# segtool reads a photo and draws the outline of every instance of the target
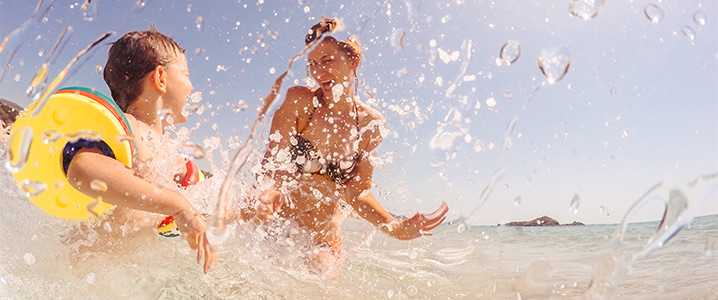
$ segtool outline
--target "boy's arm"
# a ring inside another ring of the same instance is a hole
[[[205,233],[208,227],[206,222],[187,199],[177,191],[163,187],[145,178],[115,159],[105,156],[96,149],[83,149],[78,152],[70,163],[67,174],[68,180],[72,186],[88,196],[95,198],[101,197],[104,202],[133,209],[173,216],[180,231],[187,234],[187,240],[191,248],[198,250],[197,259],[199,263],[204,255],[205,259],[204,270],[206,274],[216,256],[213,252],[207,240]],[[105,183],[93,189],[93,181]]]
[[[84,194],[94,198],[101,197],[104,202],[133,209],[167,215],[174,215],[181,211],[194,208],[179,192],[159,186],[113,158],[105,156],[96,149],[83,149],[76,154],[69,166],[67,176],[71,185]],[[105,182],[106,188],[92,189],[92,181]]]

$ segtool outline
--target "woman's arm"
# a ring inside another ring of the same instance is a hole
[[[373,171],[373,167],[368,160],[363,160],[355,166],[356,170],[354,176],[347,184],[347,199],[358,215],[391,236],[403,240],[413,239],[425,235],[431,235],[430,230],[436,227],[443,222],[448,211],[448,206],[443,202],[437,210],[429,214],[416,213],[413,217],[400,221],[387,212],[370,192]]]

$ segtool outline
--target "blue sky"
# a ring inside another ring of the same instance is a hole
[[[687,1],[664,3],[650,1],[608,2],[594,19],[583,20],[569,14],[569,1],[501,1],[393,1],[342,3],[335,1],[145,1],[142,9],[133,1],[92,1],[98,12],[90,21],[82,15],[81,2],[56,1],[45,17],[12,38],[0,59],[5,65],[10,49],[18,49],[0,86],[0,96],[25,105],[31,102],[25,91],[63,29],[72,26],[67,45],[52,57],[51,79],[86,45],[109,30],[117,33],[107,40],[112,42],[127,31],[148,29],[152,23],[186,49],[193,86],[203,93],[203,114],[190,117],[187,127],[199,126],[190,138],[200,146],[207,137],[219,137],[228,148],[231,141],[245,140],[259,104],[278,74],[286,68],[288,60],[302,49],[305,31],[322,15],[342,18],[346,27],[337,37],[356,35],[366,51],[359,73],[362,99],[368,102],[367,89],[376,97],[370,102],[386,116],[390,133],[376,153],[386,163],[376,169],[374,193],[390,211],[404,214],[435,209],[442,200],[451,206],[450,218],[465,217],[471,224],[494,224],[549,215],[562,222],[619,223],[629,206],[654,185],[662,181],[666,190],[675,187],[684,189],[695,177],[718,172],[718,5],[712,1]],[[109,95],[97,66],[104,66],[108,46],[104,42],[72,68],[62,86],[89,86]],[[565,48],[571,61],[567,75],[554,84],[545,84],[537,59],[543,49]],[[0,37],[4,37],[32,16],[36,3],[22,1],[0,1]],[[503,43],[517,39],[522,50],[519,59],[510,65],[496,63]],[[305,58],[298,60],[283,88],[303,81]],[[648,206],[635,217],[636,221],[660,219],[663,212],[660,206]],[[665,13],[659,23],[652,23],[644,11],[648,4],[656,4]],[[704,214],[718,213],[718,201],[702,202]],[[435,135],[455,136],[437,145],[430,144]],[[575,215],[569,208],[574,197],[580,202]],[[481,199],[484,189],[492,192]]]

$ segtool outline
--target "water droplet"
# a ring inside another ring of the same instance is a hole
[[[521,52],[521,47],[519,41],[515,40],[508,40],[501,48],[500,53],[500,57],[503,62],[509,65],[515,62],[519,59]]]
[[[702,26],[705,25],[706,21],[706,17],[705,16],[701,11],[697,11],[693,16],[693,21],[694,19],[695,23]]]
[[[689,40],[692,44],[695,40],[695,34],[694,30],[690,27],[686,25],[685,25],[683,26],[682,26],[681,30],[683,33]]]
[[[102,192],[106,192],[108,188],[107,183],[101,180],[97,179],[93,179],[90,183],[90,185],[91,189],[97,191]]]
[[[92,21],[97,17],[98,13],[98,5],[97,1],[86,0],[81,6],[81,10],[83,10],[83,16],[84,20],[88,21]]]
[[[714,253],[718,252],[718,239],[717,239],[713,237],[707,237],[706,242],[705,250],[704,251],[704,255],[707,257],[711,257]]]
[[[64,135],[60,132],[55,130],[45,130],[42,134],[42,140],[44,144],[49,144],[54,142],[61,138]]]
[[[188,96],[188,102],[193,103],[199,103],[202,99],[202,93],[198,91],[199,92],[195,92]]]
[[[493,107],[497,105],[497,102],[495,98],[494,97],[490,97],[486,99],[486,105],[489,107]]]
[[[311,9],[310,8],[309,6],[305,6],[303,10],[305,14],[306,13],[309,13]]]
[[[177,145],[176,149],[179,154],[186,158],[199,159],[204,158],[206,154],[202,148],[196,145],[189,143],[185,144]]]
[[[196,19],[196,28],[201,31],[203,28],[205,24],[205,22],[202,16],[198,16]]]
[[[574,195],[570,203],[569,210],[571,212],[574,214],[577,214],[578,212],[578,208],[580,204],[580,197],[577,195],[579,194],[574,194]]]
[[[658,5],[654,4],[647,4],[644,9],[644,13],[649,20],[653,23],[655,24],[661,22],[665,16],[665,12]]]
[[[460,235],[461,234],[466,231],[466,225],[462,223],[457,226],[457,231]]]
[[[628,137],[629,133],[627,130],[623,130],[622,132],[622,136],[620,137],[624,138]]]
[[[516,208],[517,207],[521,204],[522,199],[521,197],[517,197],[513,200],[513,204]]]
[[[96,276],[93,272],[89,272],[86,277],[86,281],[90,284],[94,284],[96,281]]]
[[[193,8],[193,4],[189,4],[187,8],[187,12],[191,12]]]
[[[159,120],[163,120],[171,118],[171,114],[172,114],[171,110],[166,108],[164,108],[162,109],[157,111],[157,116],[161,119]]]
[[[83,129],[73,133],[69,133],[66,135],[69,140],[69,142],[76,142],[81,139],[84,139],[90,141],[101,141],[102,137],[101,133],[86,129]]]
[[[601,10],[605,4],[605,0],[571,0],[569,4],[569,11],[572,16],[578,17],[584,20],[589,20],[595,17]]]
[[[390,36],[390,44],[397,50],[404,50],[405,46],[404,45],[404,38],[406,34],[406,30],[402,29],[395,29]]]
[[[146,4],[146,1],[144,0],[138,0],[134,3],[133,8],[134,13],[138,13],[145,8]]]
[[[103,227],[104,230],[109,233],[110,232],[112,232],[112,228],[110,223],[108,222],[104,222]]]
[[[128,141],[134,141],[134,136],[132,135],[118,134],[116,137],[116,141],[121,142]]]
[[[19,170],[23,168],[27,162],[29,155],[30,150],[33,139],[33,131],[32,127],[26,127],[14,132],[10,136],[8,145],[12,145],[16,139],[20,139],[19,153],[14,153],[14,147],[9,147],[9,150],[7,152],[8,157],[6,163],[6,167],[12,174],[19,172]]]
[[[548,84],[552,84],[562,79],[568,72],[571,60],[570,59],[570,55],[567,49],[561,46],[562,47],[557,47],[541,50],[538,59],[538,65],[545,77]]]
[[[23,258],[25,263],[28,265],[32,265],[36,263],[36,259],[32,253],[26,253]]]
[[[510,100],[514,97],[513,96],[512,92],[508,91],[504,91],[502,95],[504,99],[509,100]]]
[[[40,194],[46,190],[47,188],[47,184],[43,182],[28,180],[30,179],[24,179],[19,185],[20,189],[24,192],[27,197],[34,197]]]
[[[415,296],[418,292],[418,290],[415,286],[411,285],[406,288],[407,294],[407,295],[411,296]]]

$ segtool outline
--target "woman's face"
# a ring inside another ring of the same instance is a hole
[[[346,81],[345,87],[351,85],[357,65],[356,61],[349,58],[345,51],[337,41],[330,39],[324,39],[308,56],[309,69],[312,76],[319,85],[325,95],[331,95],[333,86],[337,84],[344,84]]]

